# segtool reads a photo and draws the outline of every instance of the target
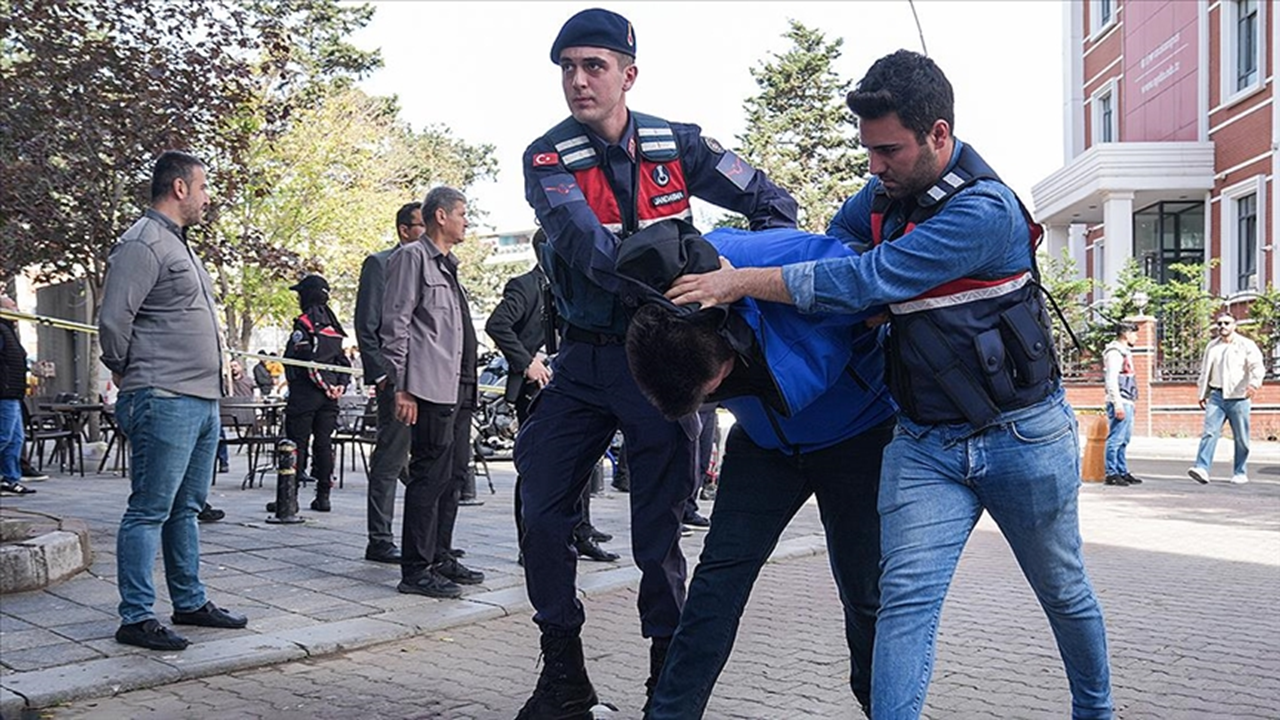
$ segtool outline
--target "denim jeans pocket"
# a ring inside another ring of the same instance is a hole
[[[1072,418],[1066,414],[1055,411],[1039,413],[1018,419],[1010,423],[1009,427],[1010,433],[1015,439],[1028,444],[1047,444],[1055,442],[1072,433],[1073,429]]]

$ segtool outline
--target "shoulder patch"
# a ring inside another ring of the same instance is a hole
[[[713,153],[718,154],[724,154],[725,150],[719,142],[713,138],[705,136],[703,138],[706,147]]]
[[[540,179],[540,184],[547,200],[551,207],[558,207],[567,203],[575,201],[585,202],[585,197],[575,178],[567,173],[558,173]]]
[[[295,330],[292,334],[291,339],[295,344],[299,343],[306,337],[303,331],[299,330]]]
[[[559,157],[558,153],[552,152],[548,152],[535,154],[532,159],[532,166],[535,167],[559,165]]]
[[[725,152],[716,166],[717,171],[732,182],[741,190],[745,190],[753,178],[755,173],[754,167],[744,161],[732,152]]]

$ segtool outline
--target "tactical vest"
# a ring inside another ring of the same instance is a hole
[[[1104,353],[1113,351],[1121,353],[1122,362],[1118,378],[1118,386],[1119,394],[1123,399],[1136,402],[1138,395],[1138,390],[1132,358],[1132,354],[1110,344],[1104,351]]]
[[[1038,403],[1056,389],[1060,375],[1049,318],[1041,291],[1034,253],[1043,231],[1018,200],[1031,237],[1025,269],[1006,277],[967,277],[948,282],[913,299],[890,305],[892,324],[887,345],[887,380],[892,393],[904,414],[919,424],[967,423],[980,430],[993,422],[1001,413]],[[920,194],[903,228],[892,237],[883,237],[884,217],[896,204],[880,187],[872,202],[871,221],[873,244],[895,240],[938,213],[955,193],[981,179],[1000,181],[996,173],[967,145],[963,145],[956,165],[928,190]]]
[[[582,125],[569,117],[545,135],[555,147],[563,166],[572,173],[590,208],[605,228],[623,238],[656,222],[673,218],[692,220],[688,188],[674,132],[667,121],[632,111],[635,129],[632,140],[639,148],[628,148],[637,160],[634,166],[633,185],[635,227],[629,227],[615,194],[601,165],[601,156]],[[569,324],[589,331],[621,336],[626,330],[627,312],[618,298],[593,283],[581,272],[569,266],[553,253],[547,253],[551,260],[547,266],[556,290],[556,305],[562,318]]]
[[[20,344],[15,323],[5,320],[0,320],[0,333],[3,337],[3,346],[0,350],[0,399],[22,399],[26,393],[27,358]]]

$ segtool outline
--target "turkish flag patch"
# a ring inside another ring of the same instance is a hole
[[[549,153],[540,153],[533,155],[532,164],[535,167],[546,166],[550,166],[559,164],[559,160],[558,153],[551,152]]]

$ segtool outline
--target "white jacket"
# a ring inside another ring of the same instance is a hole
[[[1263,356],[1256,343],[1238,333],[1233,333],[1230,340],[1224,341],[1219,337],[1212,340],[1207,347],[1202,360],[1202,365],[1198,381],[1199,398],[1207,399],[1209,392],[1208,384],[1210,373],[1209,358],[1213,349],[1221,344],[1227,344],[1221,367],[1222,391],[1224,399],[1241,399],[1247,397],[1247,387],[1257,388],[1261,387],[1265,371]]]

